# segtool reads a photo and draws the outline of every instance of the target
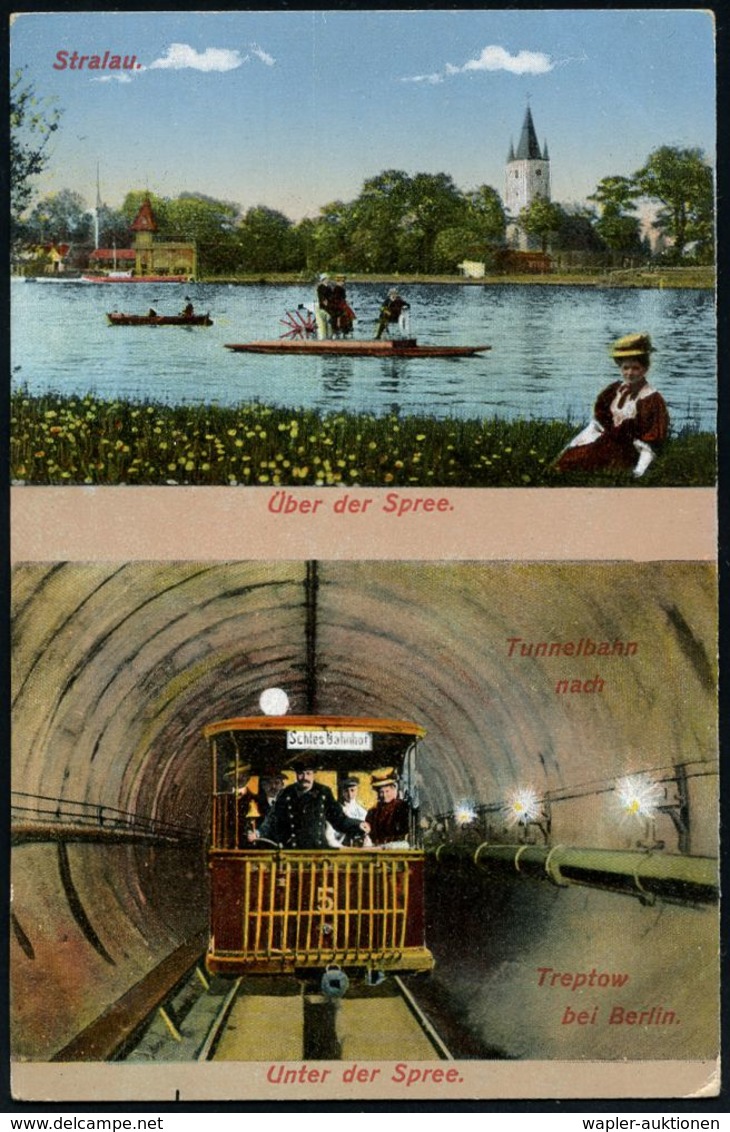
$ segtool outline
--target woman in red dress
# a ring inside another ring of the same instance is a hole
[[[586,429],[576,436],[558,458],[554,467],[560,472],[608,470],[633,470],[634,476],[642,476],[656,456],[667,436],[669,428],[669,415],[664,398],[646,381],[653,347],[648,334],[631,334],[617,340],[611,354],[621,369],[621,380],[614,382],[599,394],[594,407],[594,417]]]
[[[401,849],[409,847],[410,822],[411,810],[410,805],[403,799],[398,797],[398,783],[394,774],[389,773],[384,775],[372,775],[371,785],[377,796],[377,804],[368,811],[365,820],[370,829],[370,838],[372,845],[381,848]]]

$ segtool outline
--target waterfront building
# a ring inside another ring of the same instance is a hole
[[[191,278],[195,278],[197,271],[197,261],[196,246],[194,242],[171,241],[158,241],[155,235],[158,229],[149,197],[145,197],[136,217],[131,226],[134,236],[135,265],[134,272],[135,276],[145,276],[186,275]]]

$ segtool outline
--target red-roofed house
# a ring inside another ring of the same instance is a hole
[[[135,265],[136,253],[134,249],[119,249],[97,248],[89,255],[89,267],[93,269],[108,268],[115,270],[133,270]]]
[[[194,279],[197,269],[197,261],[196,246],[194,242],[155,241],[157,226],[149,198],[145,198],[131,227],[134,233],[135,268],[134,272],[136,276],[148,276],[183,275]]]

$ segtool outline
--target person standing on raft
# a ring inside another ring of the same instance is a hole
[[[331,290],[329,305],[332,333],[334,338],[345,337],[353,333],[355,314],[347,301],[346,284],[346,277],[342,275],[337,275]]]
[[[315,310],[314,310],[318,340],[328,339],[332,337],[332,322],[330,310],[332,295],[332,289],[329,274],[321,273],[318,278],[316,292]]]
[[[621,369],[621,380],[612,383],[598,395],[590,424],[572,440],[559,456],[554,466],[561,473],[607,470],[632,470],[635,477],[641,477],[656,457],[669,432],[669,414],[663,396],[648,383],[647,376],[653,348],[649,334],[633,333],[618,339],[613,345],[612,356]]]

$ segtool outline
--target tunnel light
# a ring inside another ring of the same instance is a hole
[[[639,775],[625,778],[616,782],[616,790],[623,815],[629,817],[644,818],[654,816],[664,798],[664,791],[659,784]]]
[[[504,808],[505,819],[509,825],[524,824],[536,821],[542,816],[541,807],[535,792],[528,788],[519,788],[509,797]]]
[[[458,826],[465,826],[471,824],[477,817],[476,811],[471,803],[467,802],[461,802],[456,807],[453,814],[455,822]]]
[[[285,691],[280,688],[267,688],[261,695],[259,701],[260,707],[264,714],[274,716],[284,715],[288,711],[289,705],[289,700]]]

